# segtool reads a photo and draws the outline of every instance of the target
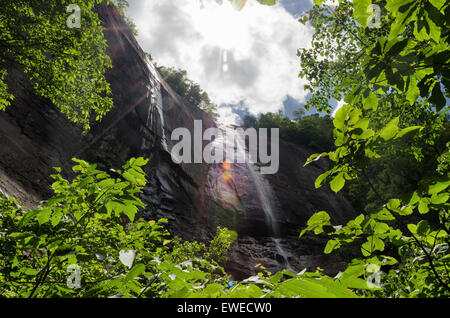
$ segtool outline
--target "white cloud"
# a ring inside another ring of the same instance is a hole
[[[220,122],[224,125],[233,125],[238,124],[239,117],[240,116],[233,112],[232,111],[232,107],[230,106],[221,106],[218,108],[218,112],[219,114],[221,119]]]
[[[251,113],[274,112],[281,108],[284,99],[289,95],[303,103],[307,93],[303,90],[304,81],[298,78],[300,64],[296,53],[298,48],[309,46],[313,30],[302,25],[280,5],[270,7],[260,5],[254,0],[249,0],[243,10],[236,12],[226,0],[221,7],[213,0],[203,0],[204,8],[201,8],[200,1],[188,0],[161,0],[157,1],[135,0],[130,2],[130,7],[127,13],[135,22],[139,31],[138,40],[144,50],[150,52],[156,61],[161,65],[178,67],[187,70],[190,78],[199,83],[217,104],[236,104],[243,100]],[[224,115],[229,114],[230,107],[225,107],[220,112]]]

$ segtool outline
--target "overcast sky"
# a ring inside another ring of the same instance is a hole
[[[241,115],[248,113],[254,114],[279,111],[282,107],[289,113],[304,102],[307,95],[303,88],[305,82],[298,78],[300,65],[296,49],[308,46],[312,36],[312,30],[298,22],[296,17],[313,6],[311,0],[282,0],[275,6],[261,6],[254,0],[248,0],[242,11],[235,10],[227,0],[221,6],[213,0],[129,0],[130,6],[126,13],[137,25],[139,34],[138,40],[143,49],[151,54],[158,65],[171,66],[187,70],[189,77],[200,85],[220,107],[221,121],[227,124],[234,123],[239,124]]]

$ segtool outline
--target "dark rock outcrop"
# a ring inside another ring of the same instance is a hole
[[[318,190],[314,189],[314,181],[325,167],[315,163],[307,167],[302,167],[311,151],[280,140],[280,169],[277,174],[255,179],[254,170],[257,166],[233,165],[242,185],[239,189],[221,188],[220,167],[204,164],[175,164],[170,157],[172,131],[179,126],[193,130],[194,120],[202,120],[203,129],[217,126],[210,116],[198,108],[187,106],[158,75],[116,9],[103,3],[97,9],[105,27],[105,33],[113,66],[106,75],[113,91],[114,109],[99,123],[94,123],[92,130],[86,134],[69,122],[49,101],[34,94],[31,84],[19,69],[10,66],[7,82],[16,99],[6,112],[0,112],[0,188],[31,208],[37,206],[39,201],[50,196],[50,190],[52,167],[63,167],[63,174],[70,178],[71,157],[76,157],[98,163],[100,168],[118,167],[131,156],[144,156],[151,159],[146,169],[150,180],[141,197],[148,207],[141,213],[147,218],[168,218],[170,232],[189,240],[209,241],[218,226],[228,226],[238,231],[240,238],[232,247],[226,268],[238,279],[254,274],[256,264],[260,263],[272,271],[288,266],[295,270],[310,269],[320,266],[332,274],[343,268],[341,255],[322,256],[324,241],[316,236],[299,241],[297,237],[301,228],[314,212],[326,210],[336,222],[342,223],[354,216],[354,211],[344,197],[335,194],[325,187]],[[263,197],[269,194],[258,187],[258,182],[270,189],[270,212],[274,216],[272,229],[267,222],[268,207]],[[230,204],[219,197],[229,195],[240,203]],[[273,230],[274,225],[279,229],[275,236]]]

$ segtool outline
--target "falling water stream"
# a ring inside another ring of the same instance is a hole
[[[275,215],[276,209],[274,204],[276,200],[272,189],[269,183],[259,171],[255,164],[251,163],[249,160],[245,160],[245,170],[248,172],[248,176],[256,191],[259,203],[264,214],[265,222],[268,228],[277,253],[283,258],[283,265],[286,269],[293,270],[288,260],[288,255],[284,250],[281,244],[280,231]],[[248,158],[249,154],[245,146],[245,137],[243,134],[231,127],[221,127],[227,138],[218,138],[213,143],[214,150],[219,150],[224,152],[227,156],[231,157],[235,152],[235,159],[239,162],[244,162],[243,158]],[[216,185],[216,195],[223,195],[218,190],[225,187],[220,183],[225,183],[220,178],[218,182],[217,178],[222,174],[215,172],[214,177],[216,184],[220,184],[218,189]],[[237,182],[234,178],[232,183],[237,184]]]
[[[161,86],[159,76],[153,64],[149,61],[147,61],[148,69],[149,67],[150,73],[149,80],[150,84],[148,87],[147,98],[150,97],[150,103],[148,111],[146,123],[147,127],[152,127],[153,120],[154,110],[156,110],[158,114],[161,127],[161,144],[164,150],[168,152],[167,140],[164,127],[165,127],[165,122],[163,112],[163,104]],[[144,137],[143,143],[141,149],[149,149],[149,143]]]

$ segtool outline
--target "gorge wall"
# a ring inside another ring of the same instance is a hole
[[[226,269],[238,279],[255,274],[255,264],[261,263],[271,272],[287,267],[300,272],[304,267],[312,271],[318,265],[331,274],[341,270],[344,263],[340,254],[322,255],[324,240],[312,235],[298,241],[299,231],[313,213],[322,210],[327,211],[337,223],[342,223],[356,215],[346,199],[326,188],[314,189],[314,181],[325,169],[324,163],[315,163],[303,168],[303,164],[312,152],[296,145],[280,140],[280,169],[276,175],[260,175],[258,165],[234,164],[228,167],[217,164],[174,164],[170,154],[173,144],[169,136],[175,128],[184,127],[193,132],[194,120],[201,120],[203,130],[217,125],[209,115],[198,108],[188,106],[161,78],[141,48],[116,9],[103,3],[96,8],[103,22],[113,68],[108,70],[106,75],[113,92],[114,108],[101,122],[93,124],[91,131],[85,134],[77,127],[69,122],[48,100],[36,96],[26,76],[17,68],[10,66],[7,82],[16,99],[6,112],[0,112],[0,189],[30,208],[38,206],[39,201],[51,196],[49,175],[53,172],[52,167],[63,167],[63,175],[71,177],[71,158],[75,157],[98,163],[99,168],[106,169],[119,166],[130,157],[143,156],[151,159],[146,169],[149,181],[141,197],[148,207],[141,214],[148,219],[165,217],[169,219],[168,231],[185,239],[206,242],[211,239],[217,226],[227,226],[238,231],[239,239],[232,245]],[[246,152],[244,140],[240,151]],[[224,170],[230,174],[224,180]]]

